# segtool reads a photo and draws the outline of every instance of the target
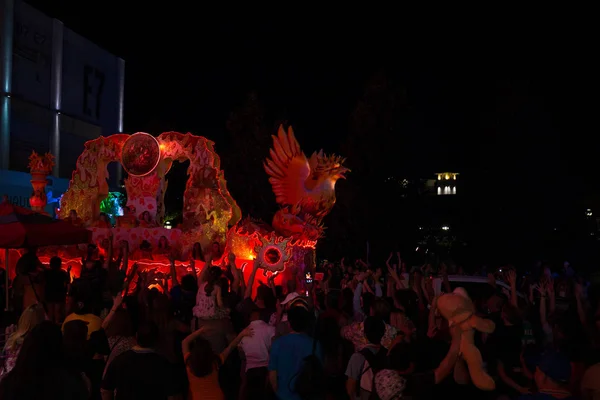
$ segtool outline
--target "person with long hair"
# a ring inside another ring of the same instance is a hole
[[[95,227],[104,229],[108,229],[112,227],[112,224],[107,214],[102,212],[98,215],[98,219],[92,223],[92,227]]]
[[[46,314],[41,304],[34,304],[26,309],[22,314],[19,320],[15,331],[11,334],[6,342],[3,352],[4,363],[0,368],[0,378],[4,377],[7,374],[14,368],[16,361],[24,341],[28,333],[36,326],[46,319]]]
[[[123,296],[121,292],[115,297],[113,305],[109,313],[102,323],[102,327],[105,331],[109,347],[109,355],[105,366],[104,375],[109,365],[116,357],[125,352],[132,349],[136,344],[135,336],[133,326],[131,315],[129,310],[121,307],[123,300]]]
[[[60,257],[55,256],[50,259],[50,268],[44,271],[46,284],[45,289],[45,298],[47,306],[49,319],[57,324],[61,323],[65,315],[65,310],[66,298],[68,286],[71,282],[70,273],[62,269],[62,261]]]
[[[173,250],[172,249],[170,244],[166,236],[165,237],[164,235],[159,238],[157,246],[154,250],[154,254],[159,255],[163,255],[167,256],[171,254]]]
[[[85,381],[82,376],[66,368],[63,355],[62,336],[60,327],[49,321],[44,321],[32,329],[25,339],[14,367],[0,382],[0,400],[10,400],[14,399],[27,400],[85,400],[89,398],[89,393]]]
[[[182,343],[182,349],[184,356],[189,383],[188,399],[193,400],[224,400],[224,395],[219,384],[218,371],[229,355],[238,345],[244,337],[253,335],[253,328],[247,327],[234,339],[224,351],[219,354],[214,352],[209,341],[201,337],[206,331],[206,328],[201,328],[185,338]]]
[[[223,303],[221,295],[221,288],[217,284],[222,272],[220,268],[212,266],[212,254],[207,251],[204,266],[198,277],[198,290],[196,300],[196,305],[193,310],[194,316],[199,319],[211,319],[215,318],[218,308],[223,308]]]
[[[143,211],[139,216],[139,226],[145,228],[153,228],[158,227],[156,223],[153,219],[149,211]]]
[[[202,248],[200,243],[199,242],[195,242],[192,247],[192,248],[190,252],[190,260],[204,260]]]
[[[159,330],[159,341],[156,348],[157,352],[167,358],[171,363],[175,363],[177,358],[175,353],[174,344],[176,339],[177,333],[189,334],[190,330],[189,326],[180,321],[175,319],[171,311],[169,299],[166,295],[161,294],[152,300],[152,312],[149,316],[151,321],[155,323]]]

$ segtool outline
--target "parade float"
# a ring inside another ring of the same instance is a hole
[[[132,254],[145,240],[155,247],[162,236],[168,240],[180,260],[176,262],[177,267],[186,269],[193,245],[198,243],[205,249],[218,242],[221,251],[218,259],[212,262],[219,266],[229,253],[234,253],[239,266],[250,265],[243,270],[248,276],[257,262],[264,275],[276,274],[287,279],[303,276],[310,265],[318,240],[323,234],[323,219],[331,210],[335,203],[335,184],[348,171],[340,157],[324,155],[322,151],[307,158],[301,149],[291,127],[286,131],[280,127],[264,165],[280,208],[274,216],[271,225],[248,217],[242,219],[241,211],[228,191],[224,173],[220,167],[220,158],[214,150],[214,143],[206,138],[189,133],[165,132],[156,137],[145,133],[117,134],[88,141],[78,160],[68,189],[60,201],[59,218],[67,218],[73,209],[88,227],[99,218],[100,204],[109,194],[107,165],[112,162],[120,162],[128,176],[124,181],[128,207],[136,218],[147,212],[157,227],[121,227],[113,228],[91,227],[94,243],[101,244],[111,233],[116,247],[121,240],[127,240]],[[164,199],[168,184],[167,175],[174,162],[190,161],[187,172],[188,178],[183,196],[183,221],[179,226],[169,229],[162,227],[165,211]],[[166,272],[169,265],[167,255],[135,260],[143,268],[158,268]],[[70,265],[80,263],[81,255],[63,248],[58,254]],[[76,276],[79,268],[75,265],[73,271]],[[46,251],[43,260],[51,255]]]

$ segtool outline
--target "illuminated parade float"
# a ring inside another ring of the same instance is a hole
[[[311,266],[317,241],[323,234],[323,219],[331,210],[335,203],[335,183],[348,171],[340,157],[324,155],[321,151],[307,158],[301,149],[290,127],[287,132],[280,126],[277,136],[273,136],[273,146],[264,165],[280,208],[275,214],[271,225],[248,217],[242,219],[241,211],[228,191],[224,173],[220,168],[220,159],[214,150],[214,143],[204,137],[174,132],[165,132],[156,137],[146,133],[118,134],[89,141],[79,158],[68,189],[60,201],[59,217],[65,219],[72,218],[75,210],[77,223],[90,227],[94,243],[101,248],[111,233],[116,247],[124,240],[128,242],[132,259],[143,268],[157,268],[167,273],[169,266],[169,254],[177,254],[176,268],[187,270],[194,246],[207,249],[218,244],[219,250],[214,265],[221,265],[230,253],[235,254],[237,266],[247,265],[243,273],[248,276],[257,262],[265,275],[277,274],[277,279],[294,279],[304,275]],[[109,195],[107,165],[119,161],[128,175],[124,182],[127,198],[127,211],[114,229],[97,222],[100,216],[100,203]],[[172,229],[163,228],[165,210],[164,199],[168,184],[166,176],[175,161],[190,161],[187,172],[188,178],[183,196],[183,222]],[[72,274],[78,276],[84,247],[62,246],[40,249],[40,258],[44,263],[53,255],[61,256],[65,264],[72,266]],[[43,207],[40,189],[42,174],[46,173],[52,162],[51,155],[32,157],[32,173],[37,207]],[[151,257],[136,256],[136,251],[149,244],[156,248],[160,240],[169,242],[169,253],[152,253]]]

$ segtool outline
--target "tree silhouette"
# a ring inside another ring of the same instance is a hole
[[[221,158],[222,164],[231,194],[241,208],[243,214],[262,219],[269,223],[276,208],[275,199],[268,181],[268,177],[263,167],[263,161],[267,156],[271,143],[272,125],[266,121],[264,105],[260,102],[257,92],[250,92],[241,106],[230,113],[226,126],[229,135],[227,139],[227,146]]]
[[[395,194],[396,190],[385,183],[391,177],[397,179],[403,170],[402,161],[402,142],[407,110],[403,87],[395,87],[383,71],[378,71],[366,83],[363,97],[359,100],[350,117],[349,126],[350,133],[342,148],[342,154],[347,157],[347,165],[352,171],[348,176],[348,180],[339,184],[337,190],[337,203],[328,219],[328,227],[323,247],[339,256],[348,255],[348,249],[356,249],[356,256],[363,257],[366,251],[366,242],[375,243],[382,251],[389,251],[391,246],[396,247],[398,240],[396,236],[398,224],[398,198]]]

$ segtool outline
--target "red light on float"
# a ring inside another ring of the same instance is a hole
[[[126,172],[133,176],[142,177],[148,175],[156,169],[161,158],[161,148],[157,139],[153,136],[146,133],[139,132],[130,136],[124,143],[122,148],[121,163]]]
[[[264,255],[265,263],[270,266],[274,266],[275,265],[281,260],[282,256],[281,251],[276,247],[270,247],[265,251]]]
[[[291,254],[291,250],[289,247],[289,239],[276,236],[275,234],[271,234],[269,238],[260,238],[261,244],[255,248],[256,253],[258,254],[255,262],[260,262],[260,267],[264,269],[264,275],[268,272],[275,274],[284,271],[286,262],[290,259]]]

